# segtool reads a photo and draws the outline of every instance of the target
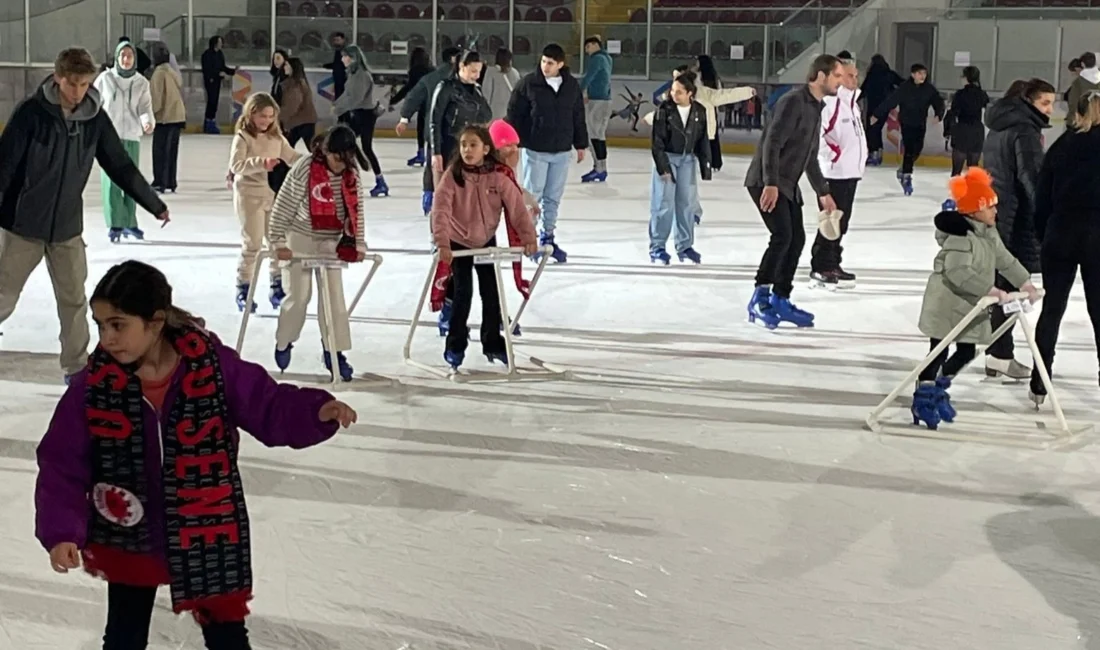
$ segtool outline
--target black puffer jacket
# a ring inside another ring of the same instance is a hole
[[[934,85],[929,81],[918,84],[911,79],[901,84],[890,96],[875,109],[875,117],[880,121],[885,121],[891,110],[896,106],[898,110],[898,121],[902,127],[922,129],[926,128],[929,108],[932,108],[937,118],[943,120],[945,113],[945,102]]]
[[[698,159],[702,180],[711,180],[712,176],[710,142],[707,137],[707,121],[705,108],[696,101],[691,104],[686,123],[682,119],[677,105],[670,100],[665,100],[658,108],[654,117],[652,129],[652,155],[659,175],[672,174],[669,158],[669,154],[694,154]]]
[[[1085,132],[1067,131],[1052,144],[1045,156],[1036,188],[1035,230],[1045,249],[1054,242],[1061,246],[1088,237],[1100,230],[1100,127]]]
[[[983,151],[985,132],[985,128],[982,122],[983,111],[991,101],[988,95],[978,84],[968,84],[953,95],[951,105],[944,120],[944,135],[951,138],[951,145],[955,151],[967,153],[979,153]]]
[[[881,55],[875,55],[861,85],[861,94],[866,103],[865,115],[873,115],[881,103],[885,101],[904,80],[898,73],[892,70]]]
[[[429,134],[432,152],[448,159],[456,149],[458,136],[465,127],[471,124],[487,124],[492,118],[492,112],[478,85],[465,83],[456,76],[452,75],[439,83],[436,87],[431,99]]]
[[[1038,179],[1044,156],[1041,131],[1049,126],[1049,118],[1037,110],[1025,100],[1017,97],[999,100],[986,111],[985,122],[990,130],[983,145],[984,166],[993,178],[993,185],[998,197],[997,227],[1007,248],[1030,272],[1038,272],[1040,264],[1040,248],[1034,220]]]
[[[101,110],[98,92],[93,87],[67,118],[62,113],[56,84],[51,75],[39,88],[36,93],[16,106],[0,137],[0,228],[26,238],[52,243],[66,241],[82,234],[84,225],[83,194],[94,162],[98,162],[109,178],[148,212],[157,216],[168,210],[127,154],[107,113]]]
[[[565,66],[560,73],[562,80],[560,88],[556,91],[549,85],[540,68],[522,78],[513,91],[508,105],[506,120],[517,130],[521,141],[520,146],[541,153],[557,153],[587,149],[589,143],[582,89],[576,79]]]

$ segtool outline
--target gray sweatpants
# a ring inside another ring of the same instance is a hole
[[[22,237],[0,228],[0,323],[5,322],[14,311],[21,293],[30,275],[44,258],[53,285],[60,322],[60,339],[61,347],[60,364],[65,375],[75,374],[86,366],[90,337],[88,321],[88,305],[85,288],[88,273],[84,240],[79,236],[62,242],[52,243]]]

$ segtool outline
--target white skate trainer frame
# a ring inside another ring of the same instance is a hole
[[[332,308],[327,298],[330,294],[327,274],[322,271],[328,268],[346,268],[349,264],[331,256],[313,255],[294,255],[292,261],[313,268],[317,286],[317,295],[319,314],[323,314],[326,323],[333,323]],[[247,297],[236,344],[236,350],[239,355],[242,351],[247,329],[252,311],[250,307],[254,301],[261,270],[266,266],[263,262],[275,256],[273,251],[267,250],[260,252],[257,258]],[[347,311],[351,315],[380,267],[383,259],[380,255],[367,252],[364,262],[370,262],[371,266]],[[328,350],[334,350],[336,346],[334,328],[330,327],[323,343]],[[332,386],[337,386],[342,383],[336,364],[335,354],[333,356]]]
[[[438,252],[433,254],[425,282],[412,318],[407,338],[403,350],[403,357],[406,364],[426,371],[436,376],[457,382],[475,380],[515,380],[540,377],[569,376],[569,370],[552,366],[541,360],[533,357],[526,357],[539,370],[521,370],[516,364],[513,333],[540,279],[553,250],[547,246],[539,250],[542,254],[537,268],[531,280],[529,297],[523,301],[515,317],[509,322],[509,315],[501,265],[522,259],[523,249],[516,247],[511,248],[495,247],[457,251],[453,251],[453,257],[475,257],[475,263],[491,263],[494,267],[502,319],[508,364],[506,373],[479,373],[457,372],[452,369],[426,364],[413,359],[411,355],[412,343],[422,314],[431,292],[439,260]]]
[[[1092,430],[1092,425],[1071,425],[1066,419],[1050,377],[1041,359],[1023,304],[1028,298],[1026,293],[1011,293],[1007,304],[1019,303],[1021,308],[1010,314],[1004,324],[993,333],[990,342],[996,342],[1018,319],[1022,329],[1054,413],[1057,428],[1049,427],[1043,420],[1035,420],[1035,414],[1029,416],[1004,414],[994,417],[984,414],[972,415],[964,412],[954,423],[940,423],[938,430],[930,430],[924,424],[912,425],[910,412],[906,410],[907,424],[893,421],[881,422],[880,417],[885,410],[891,407],[898,396],[913,389],[920,373],[944,350],[958,338],[968,325],[990,307],[999,303],[996,297],[984,297],[975,306],[946,336],[893,390],[866,418],[866,425],[876,434],[914,437],[1042,449],[1051,449],[1066,445],[1082,434]],[[955,432],[958,427],[964,431]]]

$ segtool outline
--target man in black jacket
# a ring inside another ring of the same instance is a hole
[[[927,81],[928,69],[922,64],[918,63],[911,66],[911,78],[899,86],[890,97],[877,107],[870,123],[884,122],[894,107],[898,107],[898,119],[901,130],[903,163],[898,172],[898,179],[906,195],[911,195],[913,191],[912,176],[914,165],[923,150],[927,127],[928,109],[932,108],[938,121],[942,122],[945,114],[945,102],[934,85]]]
[[[212,36],[209,41],[209,48],[202,54],[201,61],[204,87],[207,100],[205,112],[204,132],[210,134],[219,134],[220,130],[217,124],[217,114],[221,88],[223,78],[232,77],[236,72],[236,68],[227,68],[224,54],[221,49],[223,44],[223,39],[219,36]]]
[[[344,32],[337,32],[332,35],[333,59],[331,63],[324,64],[323,68],[332,71],[334,97],[338,98],[343,94],[347,78],[346,67],[343,62],[343,50],[345,46],[346,38]]]
[[[0,324],[12,314],[28,278],[44,257],[53,284],[61,326],[61,366],[67,378],[85,366],[89,341],[86,292],[87,264],[82,236],[84,218],[82,196],[94,161],[98,161],[111,180],[145,209],[167,223],[168,209],[142,176],[126,152],[107,114],[100,110],[99,94],[90,86],[98,71],[90,54],[80,47],[62,51],[55,62],[55,71],[32,96],[22,101],[14,110],[0,138]]]
[[[812,62],[805,86],[788,91],[776,103],[772,117],[765,126],[744,183],[760,212],[771,235],[756,275],[754,292],[748,308],[750,323],[758,320],[772,330],[785,320],[801,327],[813,326],[813,315],[794,306],[790,301],[796,269],[805,243],[802,208],[803,201],[798,182],[805,173],[817,195],[822,209],[831,212],[837,208],[818,160],[824,97],[836,95],[844,77],[842,62],[833,55],[820,55]]]
[[[576,149],[576,161],[582,162],[589,144],[582,87],[565,66],[565,52],[559,44],[549,44],[543,50],[539,68],[526,76],[516,85],[509,102],[506,119],[516,130],[520,137],[524,188],[537,198],[541,212],[540,246],[552,246],[554,260],[559,263],[567,262],[567,254],[556,245],[554,235],[560,204],[568,177],[571,149]]]

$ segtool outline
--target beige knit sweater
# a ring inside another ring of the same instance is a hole
[[[234,177],[234,189],[242,194],[257,195],[273,194],[268,183],[268,173],[264,164],[268,158],[278,158],[291,165],[303,155],[293,149],[279,131],[276,123],[271,133],[253,136],[241,130],[234,136],[231,148],[229,168]]]

